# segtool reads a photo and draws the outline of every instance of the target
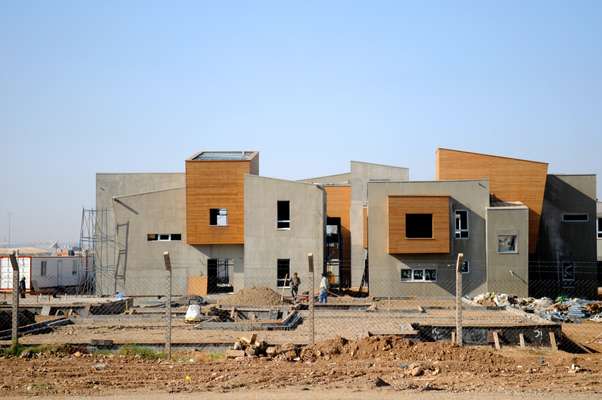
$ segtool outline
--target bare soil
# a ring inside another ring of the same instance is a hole
[[[224,296],[218,300],[218,304],[222,305],[249,306],[275,306],[284,304],[282,300],[282,295],[267,287],[260,287],[258,288],[244,288],[233,294]],[[283,295],[287,296],[290,292],[288,291]]]
[[[546,392],[591,394],[592,398],[602,395],[602,354],[575,355],[547,350],[523,350],[516,348],[503,348],[500,352],[489,348],[466,347],[462,348],[443,343],[412,343],[396,337],[373,337],[354,341],[338,338],[300,349],[300,356],[290,361],[277,357],[273,359],[246,357],[234,360],[216,359],[216,355],[193,351],[176,353],[174,361],[155,360],[151,357],[108,354],[85,354],[82,349],[71,348],[57,354],[42,354],[29,358],[0,358],[0,398],[19,395],[95,395],[119,393],[125,391],[150,392],[213,392],[283,390],[294,388],[321,390],[344,388],[348,390],[381,390],[431,392],[501,392],[542,393]]]

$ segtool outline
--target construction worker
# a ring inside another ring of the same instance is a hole
[[[301,281],[297,273],[298,272],[294,272],[291,281],[291,293],[294,300],[295,302],[297,298],[298,291]]]
[[[21,298],[25,298],[26,296],[26,281],[25,277],[23,277],[20,279],[19,286],[19,293]]]
[[[328,276],[326,272],[322,273],[322,278],[320,283],[319,292],[319,302],[323,304],[327,304],[328,291],[329,287],[328,280]]]

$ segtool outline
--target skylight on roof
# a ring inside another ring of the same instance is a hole
[[[195,160],[243,160],[248,159],[251,153],[242,151],[222,152],[215,152],[210,151],[206,152],[203,152],[192,159]]]

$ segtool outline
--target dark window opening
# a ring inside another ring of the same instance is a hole
[[[401,272],[401,281],[411,281],[412,279],[412,270],[410,269],[402,269]]]
[[[228,212],[226,208],[212,208],[208,211],[210,211],[209,225],[214,226],[227,226],[228,224]]]
[[[406,214],[406,224],[405,228],[406,232],[406,238],[433,238],[432,219],[432,214]]]
[[[176,234],[172,233],[171,235],[171,239],[172,241],[175,240],[179,240],[177,241],[181,240],[181,234]]]
[[[597,221],[597,237],[600,239],[602,239],[602,218],[598,218]]]
[[[468,223],[468,211],[464,210],[458,210],[455,214],[455,238],[468,238],[469,234]]]
[[[470,271],[470,266],[469,261],[463,261],[462,265],[461,266],[461,273],[469,273]]]
[[[290,229],[290,201],[277,201],[277,229]]]
[[[589,219],[587,214],[564,214],[563,217],[563,222],[588,222]]]
[[[158,239],[158,235],[156,234],[147,234],[147,241],[156,241]]]
[[[214,282],[209,282],[210,285],[217,286],[230,286],[230,270],[233,265],[233,261],[230,259],[208,259],[207,263],[208,267],[208,272],[209,278]]]
[[[277,259],[277,287],[288,287],[290,282],[290,259]]]
[[[159,234],[158,236],[158,240],[161,241],[169,241],[170,239],[170,235],[168,234]]]

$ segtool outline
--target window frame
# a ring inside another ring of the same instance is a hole
[[[407,240],[431,240],[435,239],[434,234],[434,217],[433,213],[429,213],[423,212],[425,213],[405,213],[404,218],[405,227],[404,232],[404,238]],[[430,220],[431,224],[430,229],[430,237],[425,236],[423,237],[412,237],[408,236],[408,216],[412,216],[410,215],[430,216]]]
[[[277,200],[276,219],[276,229],[279,230],[290,230],[291,228],[291,213],[290,200]],[[280,209],[280,204],[282,203],[287,203],[288,205],[288,219],[280,219],[279,211]],[[287,224],[287,226],[280,226],[281,222],[283,224]]]
[[[518,240],[519,236],[518,233],[500,233],[496,234],[496,253],[499,254],[517,254],[519,253],[519,249]],[[499,248],[500,243],[499,240],[500,236],[513,236],[515,237],[514,244],[514,250],[508,251],[500,251],[500,246]]]
[[[438,269],[435,267],[421,267],[417,268],[402,268],[400,271],[400,283],[433,283],[437,282],[438,278]],[[427,279],[428,272],[426,271],[431,271],[432,274],[434,270],[434,279]],[[409,271],[409,279],[403,277],[404,271]],[[416,275],[421,275],[420,279],[415,278]]]
[[[469,274],[470,272],[470,264],[469,260],[463,260],[461,267],[461,273],[464,274]],[[466,267],[466,268],[463,267],[467,266]]]
[[[469,239],[470,235],[470,227],[469,218],[470,214],[468,209],[459,209],[454,212],[455,217],[454,226],[454,235],[456,239],[464,240]],[[461,224],[461,219],[462,218],[458,219],[460,213],[466,213],[466,227],[464,228],[461,226],[458,228],[457,224],[459,220],[460,226]],[[466,237],[462,237],[462,233],[466,233]]]
[[[602,239],[602,217],[597,217],[597,237],[598,239]]]
[[[213,207],[209,209],[209,226],[214,227],[227,227],[229,223],[228,212],[228,208],[219,208]],[[215,209],[217,213],[215,217],[215,224],[212,224],[212,214]],[[220,223],[220,217],[222,217],[225,221],[225,223]]]
[[[280,289],[285,288],[290,288],[291,276],[291,265],[290,258],[279,258],[275,261],[277,261],[276,280],[276,287]],[[279,273],[280,263],[285,261],[288,263],[288,278],[279,278]]]
[[[589,214],[587,213],[563,213],[562,216],[562,222],[565,223],[585,223],[589,222]],[[566,217],[572,217],[581,216],[585,216],[585,220],[566,220]]]

